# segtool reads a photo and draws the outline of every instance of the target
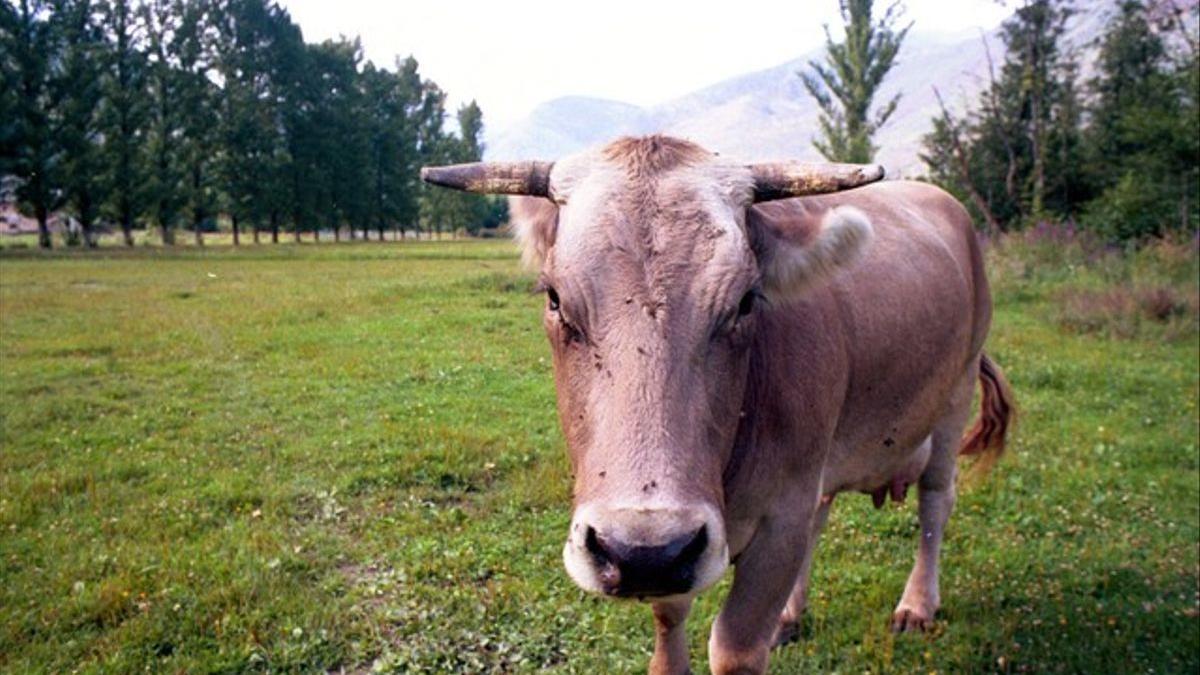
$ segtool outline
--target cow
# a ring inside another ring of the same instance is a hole
[[[1014,409],[1010,385],[983,349],[991,318],[991,302],[981,251],[968,214],[957,200],[931,184],[885,180],[879,166],[799,163],[739,164],[676,137],[628,137],[554,162],[480,163],[422,169],[428,183],[469,191],[511,195],[514,234],[545,295],[543,322],[552,350],[558,412],[574,476],[572,516],[562,557],[570,578],[587,592],[650,603],[657,637],[649,671],[657,674],[689,672],[685,621],[694,597],[735,567],[731,589],[710,633],[709,658],[714,673],[764,673],[771,648],[795,638],[805,606],[813,551],[836,494],[853,490],[902,501],[910,485],[918,486],[920,534],[915,563],[890,622],[896,632],[929,628],[939,607],[938,554],[954,501],[958,454],[995,458],[1002,450]],[[964,436],[976,382],[982,390],[980,418]]]

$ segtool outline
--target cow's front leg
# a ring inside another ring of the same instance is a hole
[[[774,640],[774,646],[781,646],[799,639],[802,617],[806,610],[812,562],[820,535],[827,520],[832,501],[832,496],[822,498],[813,521],[811,536],[806,541],[797,578],[781,615],[778,630]]]
[[[649,671],[651,675],[677,675],[690,672],[687,640],[685,624],[692,602],[691,598],[686,599],[652,603],[652,608],[655,624],[655,651],[650,663]]]
[[[796,513],[764,520],[747,548],[739,557],[731,590],[724,606],[713,627],[709,645],[710,668],[715,675],[754,674],[765,672],[769,655],[778,627],[780,615],[799,572],[802,557],[812,533],[812,520],[816,500],[812,499],[813,504],[801,505]]]

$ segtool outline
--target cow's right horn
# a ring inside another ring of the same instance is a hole
[[[754,179],[754,202],[761,202],[800,196],[833,192],[858,187],[884,178],[884,169],[881,165],[790,162],[754,163],[749,166]]]
[[[420,172],[421,179],[431,184],[476,193],[520,195],[548,197],[550,189],[550,174],[553,162],[525,161],[521,162],[483,162],[434,167],[423,167]]]

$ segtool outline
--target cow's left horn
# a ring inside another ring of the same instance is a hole
[[[882,179],[886,173],[881,165],[824,163],[778,162],[754,164],[749,166],[754,179],[754,202],[761,202],[800,196],[834,192],[862,186]]]
[[[435,185],[476,193],[538,196],[545,197],[549,196],[550,173],[553,166],[552,162],[527,161],[523,162],[484,162],[435,167],[423,167],[420,173],[422,180]]]

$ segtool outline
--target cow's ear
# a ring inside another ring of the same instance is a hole
[[[541,197],[514,196],[509,198],[510,228],[521,250],[523,262],[528,269],[540,270],[550,249],[554,244],[557,228],[559,206],[549,199]]]
[[[794,211],[772,204],[755,207],[748,212],[747,221],[752,232],[763,281],[763,291],[769,298],[780,299],[792,298],[856,262],[871,244],[873,228],[869,219],[863,212],[853,207],[843,206],[818,211],[814,210],[797,216]]]

